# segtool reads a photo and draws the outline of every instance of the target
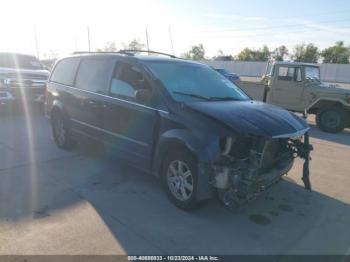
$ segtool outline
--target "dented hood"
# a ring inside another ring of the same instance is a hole
[[[255,101],[212,101],[206,102],[196,102],[186,103],[187,107],[198,112],[216,120],[226,125],[236,132],[242,134],[246,134],[262,136],[271,138],[274,137],[289,137],[303,135],[309,128],[309,127],[305,120],[286,110],[269,104]]]

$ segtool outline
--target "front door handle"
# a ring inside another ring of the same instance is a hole
[[[113,106],[111,104],[105,103],[102,105],[103,109],[108,110],[113,110]]]
[[[98,102],[96,100],[90,99],[88,102],[89,105],[92,106],[97,106],[98,104]]]

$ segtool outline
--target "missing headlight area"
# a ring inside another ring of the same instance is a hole
[[[308,137],[308,133],[304,133],[304,137],[283,138],[265,139],[267,138],[249,136],[239,137],[231,137],[225,138],[220,141],[221,155],[213,166],[214,174],[211,181],[214,187],[218,189],[220,199],[227,205],[234,204],[240,204],[248,201],[271,185],[279,181],[281,177],[289,172],[293,165],[295,157],[299,157],[305,160],[303,172],[303,180],[306,188],[311,190],[311,186],[308,178],[309,174],[309,151],[313,149],[309,144]]]

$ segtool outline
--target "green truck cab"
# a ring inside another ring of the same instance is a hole
[[[340,132],[345,128],[350,126],[350,89],[342,88],[338,85],[326,84],[320,80],[320,67],[314,64],[287,62],[275,62],[272,66],[270,74],[266,75],[258,82],[245,81],[241,81],[237,84],[250,95],[254,100],[261,100],[282,107],[291,111],[312,114],[316,114],[316,124],[322,131],[333,133]]]

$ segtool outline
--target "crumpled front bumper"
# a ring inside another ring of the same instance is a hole
[[[299,157],[305,160],[303,168],[303,173],[302,178],[306,189],[311,190],[311,186],[309,178],[309,152],[313,149],[309,143],[308,132],[305,132],[303,140],[302,137],[292,138],[281,138],[262,140],[261,147],[254,147],[247,150],[248,154],[238,155],[237,150],[231,151],[222,151],[224,152],[212,166],[213,171],[210,179],[210,183],[215,190],[217,190],[219,197],[226,205],[237,204],[241,204],[253,199],[272,185],[281,180],[281,177],[289,172],[292,168],[296,157]],[[239,148],[238,152],[241,152]]]
[[[245,183],[245,189],[244,187],[245,192],[244,199],[240,199],[238,200],[248,201],[253,199],[259,195],[262,192],[266,190],[271,186],[277,182],[280,181],[282,176],[287,174],[292,168],[294,163],[294,159],[290,159],[280,164],[280,166],[272,168],[272,169],[267,172],[260,175],[257,179],[253,181],[249,184]]]
[[[214,166],[214,179],[212,182],[214,187],[216,187],[219,191],[219,195],[222,201],[227,205],[233,202],[236,204],[241,204],[251,200],[258,196],[262,192],[266,190],[271,186],[280,180],[282,176],[286,174],[292,169],[294,162],[294,158],[290,157],[280,162],[276,165],[267,170],[260,172],[255,169],[248,169],[244,175],[235,168],[228,166]]]

